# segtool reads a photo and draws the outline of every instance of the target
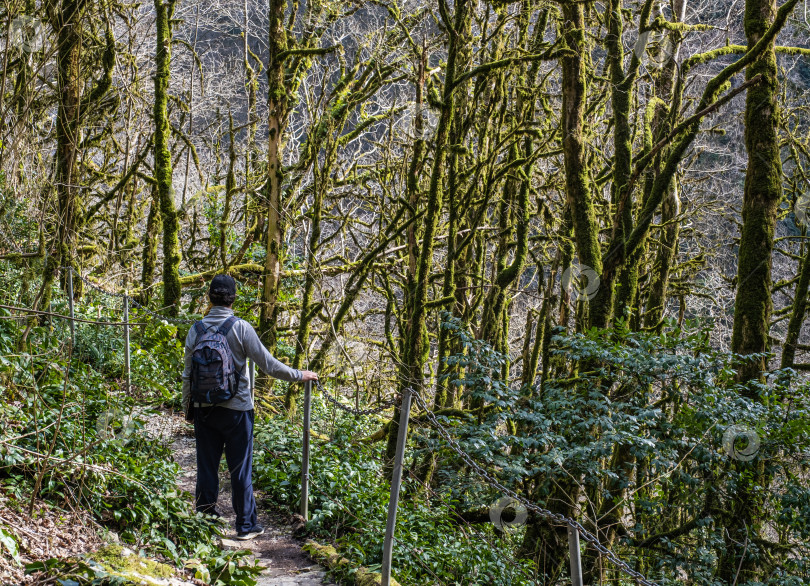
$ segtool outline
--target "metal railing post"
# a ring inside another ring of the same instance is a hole
[[[583,580],[581,566],[581,558],[579,540],[579,532],[571,527],[569,525],[568,532],[570,563],[572,586],[583,586]]]
[[[301,507],[300,505],[301,516],[308,521],[309,470],[310,450],[310,427],[312,382],[307,380],[304,384],[304,401],[303,424],[303,446],[301,480]]]
[[[125,291],[123,298],[124,337],[124,342],[125,364],[127,391],[128,393],[131,389],[131,374],[130,351],[129,313],[129,298],[127,293]]]
[[[75,316],[74,311],[74,307],[73,276],[73,271],[72,267],[68,267],[67,281],[68,293],[68,300],[70,320],[69,322],[71,339],[71,347],[75,347],[75,324],[74,320]]]
[[[390,586],[393,542],[399,496],[401,485],[405,446],[407,438],[412,392],[411,388],[406,388],[403,392],[396,451],[393,467],[387,521],[383,549],[383,555],[381,571],[381,586]]]

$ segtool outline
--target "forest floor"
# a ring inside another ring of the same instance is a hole
[[[228,527],[222,541],[222,548],[250,550],[258,563],[266,568],[258,578],[257,586],[336,586],[325,581],[325,571],[311,560],[302,549],[302,542],[295,537],[295,532],[303,526],[302,519],[271,512],[261,507],[261,494],[256,493],[259,506],[259,523],[265,527],[265,533],[250,541],[235,540],[234,524],[235,518],[231,503],[230,482],[226,471],[220,471],[220,493],[217,507]],[[195,447],[192,430],[180,416],[164,414],[150,420],[148,427],[149,431],[170,442],[175,460],[181,467],[181,473],[178,479],[178,488],[194,494],[196,476]]]
[[[19,563],[15,563],[6,555],[0,555],[0,584],[18,584],[27,581],[23,573],[23,564],[54,558],[66,558],[82,554],[96,549],[104,544],[100,536],[103,532],[86,511],[76,510],[65,512],[40,501],[36,501],[33,514],[29,515],[15,507],[7,506],[7,496],[0,495],[0,525],[10,528],[20,539]]]

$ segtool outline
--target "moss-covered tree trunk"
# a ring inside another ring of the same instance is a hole
[[[622,258],[622,263],[608,262],[603,265],[602,280],[591,306],[590,325],[603,328],[610,325],[615,310],[617,319],[636,309],[641,245],[629,253],[624,249],[627,236],[632,232],[634,223],[634,190],[631,184],[633,158],[631,109],[635,92],[635,81],[640,64],[638,52],[633,52],[625,70],[625,55],[622,40],[626,27],[623,16],[625,7],[622,0],[611,0],[606,11],[607,23],[606,43],[611,81],[611,101],[615,152],[611,190],[613,214],[613,232],[606,258]],[[603,492],[604,496],[598,508],[597,518],[604,529],[602,536],[608,547],[612,547],[623,528],[622,522],[626,512],[626,491],[633,473],[635,459],[627,445],[616,443],[609,465],[613,474],[606,480]],[[597,553],[590,547],[583,561],[586,583],[601,583],[604,579],[605,566]],[[640,28],[646,28],[652,3],[645,3],[640,16]],[[604,381],[602,391],[608,395],[611,383]]]
[[[422,119],[424,72],[419,71],[416,86],[415,112],[413,118],[413,131],[416,138],[411,159],[408,163],[406,179],[407,209],[408,216],[411,221],[406,231],[406,244],[408,265],[404,280],[405,297],[401,311],[403,315],[410,317],[413,312],[414,304],[417,300],[416,289],[418,276],[419,252],[419,246],[418,242],[423,230],[423,226],[414,221],[417,216],[423,194],[422,173],[426,148],[424,137],[425,130]],[[424,320],[419,327],[419,331],[413,334],[424,340],[427,336],[426,326]],[[400,351],[405,353],[410,333],[403,336],[399,344]],[[406,329],[411,324],[406,321]],[[418,67],[423,68],[421,61]],[[423,54],[422,61],[426,58]]]
[[[259,227],[263,222],[263,217],[256,193],[253,187],[260,176],[260,157],[256,147],[256,139],[259,117],[257,112],[259,83],[257,74],[250,62],[252,55],[249,46],[249,9],[248,0],[244,1],[244,23],[243,55],[246,79],[245,84],[247,92],[247,112],[250,121],[247,130],[245,169],[244,215],[244,240],[235,263],[240,262],[260,231]]]
[[[310,228],[308,248],[306,256],[306,272],[303,292],[301,296],[301,308],[296,338],[297,342],[293,363],[293,368],[299,369],[304,366],[304,361],[308,356],[309,339],[313,320],[322,307],[322,303],[313,303],[316,280],[319,276],[317,255],[319,248],[322,231],[322,223],[323,203],[329,181],[330,170],[335,161],[336,149],[334,143],[326,156],[322,170],[318,168],[317,154],[315,154],[314,185],[314,198],[309,210]],[[289,412],[294,409],[294,400],[300,390],[300,385],[290,385],[285,394],[285,405]],[[319,150],[316,145],[315,152]]]
[[[606,36],[607,60],[611,83],[610,88],[613,127],[614,159],[611,188],[611,207],[613,214],[613,232],[607,254],[608,258],[623,254],[624,238],[632,229],[633,217],[632,196],[633,192],[629,187],[632,162],[632,135],[630,115],[633,92],[634,71],[638,66],[638,58],[633,54],[630,59],[630,72],[625,72],[625,58],[622,40],[625,27],[622,0],[609,0],[606,11]],[[591,304],[589,318],[590,325],[603,328],[608,326],[612,318],[616,283],[621,281],[618,308],[622,312],[634,302],[633,295],[636,289],[638,274],[637,267],[608,262],[601,272],[601,283]],[[599,504],[597,518],[605,529],[600,536],[610,548],[621,525],[623,497],[630,471],[629,448],[616,443],[609,465],[614,475],[604,483],[604,497]],[[597,552],[588,547],[583,562],[584,578],[586,583],[601,583],[604,579],[604,567]],[[603,384],[601,390],[606,394],[610,384]]]
[[[565,46],[573,51],[561,57],[562,79],[562,139],[567,204],[579,262],[593,269],[597,274],[601,274],[602,265],[598,234],[585,153],[584,117],[587,94],[586,74],[588,49],[585,34],[584,7],[581,3],[565,2],[562,7],[560,30]],[[552,526],[546,520],[530,514],[519,552],[520,556],[535,560],[541,583],[554,583],[562,574],[567,558],[567,531],[563,528]],[[538,494],[531,497],[541,499],[555,512],[570,516],[574,512],[573,505],[578,499],[578,490],[574,484],[565,482],[557,484],[550,494]],[[570,260],[564,259],[563,271],[568,267]],[[563,303],[569,302],[563,293]]]
[[[668,297],[670,274],[676,259],[679,239],[680,225],[677,217],[680,212],[680,201],[677,185],[671,185],[662,203],[660,240],[650,287],[650,293],[644,318],[646,327],[658,332],[661,328]]]
[[[678,188],[673,179],[662,201],[660,237],[644,317],[644,326],[660,332],[668,298],[670,274],[677,256],[680,228],[678,217],[681,208]],[[670,31],[669,38],[673,49],[671,55],[660,72],[655,90],[655,98],[649,103],[654,110],[645,139],[647,149],[651,149],[654,144],[663,137],[667,129],[665,121],[669,114],[668,107],[671,102],[677,73],[677,62],[683,35],[678,31]],[[681,22],[685,15],[687,0],[676,0],[673,4],[673,20]],[[647,176],[647,189],[645,186],[645,200],[648,195],[661,164],[659,158],[654,169]]]
[[[573,51],[561,57],[562,79],[562,127],[566,196],[571,216],[578,259],[579,263],[592,269],[598,275],[602,275],[602,263],[599,239],[599,228],[596,220],[585,152],[585,140],[584,117],[587,94],[586,70],[588,66],[587,45],[585,34],[584,8],[581,3],[567,2],[563,6],[562,36],[566,47]]]
[[[631,113],[635,94],[635,84],[640,65],[640,55],[635,51],[630,55],[627,69],[622,39],[626,28],[623,15],[625,8],[621,0],[612,0],[606,12],[607,28],[605,43],[608,53],[608,65],[611,81],[611,102],[614,146],[615,152],[611,187],[612,209],[614,215],[611,242],[605,257],[615,262],[604,262],[601,273],[601,283],[591,304],[590,325],[598,327],[608,327],[615,312],[617,316],[622,316],[626,310],[634,310],[637,304],[640,246],[630,251],[625,250],[625,242],[634,225],[634,191],[631,181],[633,158],[633,121]],[[640,28],[646,28],[649,19],[652,2],[643,5],[640,16]]]
[[[236,146],[235,142],[236,134],[234,128],[232,111],[228,110],[229,126],[228,164],[226,178],[225,193],[225,197],[222,214],[220,218],[219,227],[220,237],[219,241],[220,253],[220,261],[224,272],[227,271],[229,266],[229,251],[231,220],[230,220],[233,197],[237,190],[235,166],[237,159]]]
[[[268,13],[269,19],[269,31],[268,42],[269,56],[267,72],[268,78],[268,136],[266,198],[266,258],[264,267],[259,330],[259,335],[265,345],[274,351],[277,341],[276,321],[278,317],[278,299],[280,283],[282,251],[283,217],[281,213],[282,162],[281,141],[287,117],[288,105],[287,91],[284,82],[284,68],[282,52],[287,49],[287,35],[284,20],[287,4],[286,0],[270,0]]]
[[[773,40],[769,45],[746,69],[746,79],[761,75],[763,81],[747,90],[745,121],[745,141],[748,159],[744,188],[741,231],[739,248],[734,320],[731,348],[733,352],[744,355],[767,352],[770,348],[769,339],[770,321],[772,312],[771,273],[775,223],[782,194],[782,167],[778,136],[779,118],[777,64]],[[764,510],[768,481],[764,463],[759,457],[748,462],[734,461],[732,465],[741,478],[726,507],[728,511],[726,548],[719,562],[720,579],[741,583],[760,580],[763,576],[763,557],[744,545],[764,538],[766,514]],[[744,27],[749,49],[759,41],[774,21],[776,13],[776,0],[746,0]],[[768,365],[767,357],[745,362],[738,367],[738,379],[743,382],[759,378]],[[744,393],[756,401],[755,390],[747,388]]]
[[[312,166],[313,180],[312,187],[313,199],[308,211],[310,226],[306,256],[306,272],[300,309],[296,348],[292,367],[300,369],[308,355],[309,340],[313,321],[323,306],[322,302],[314,303],[314,292],[317,281],[320,277],[318,254],[321,245],[322,221],[324,203],[332,183],[333,172],[338,160],[341,133],[345,127],[349,116],[354,111],[350,105],[354,103],[355,96],[344,90],[333,94],[334,103],[339,106],[330,109],[318,123],[317,128],[311,133],[303,151],[307,160]],[[293,385],[288,388],[285,399],[288,409],[292,407],[293,399],[300,390],[299,386]],[[332,324],[328,325],[331,335]]]
[[[81,207],[81,192],[78,188],[77,164],[81,127],[81,76],[80,67],[81,45],[81,18],[85,0],[63,0],[55,14],[52,24],[58,39],[56,59],[58,96],[56,128],[57,139],[55,184],[58,201],[58,217],[56,229],[56,238],[51,255],[47,257],[44,267],[43,281],[38,306],[47,308],[50,302],[52,284],[61,264],[78,267],[76,255],[77,231]],[[77,295],[81,292],[81,282],[74,279],[74,290]]]
[[[163,304],[170,316],[176,316],[179,312],[179,304],[182,294],[179,276],[179,268],[181,259],[179,241],[179,222],[172,184],[172,162],[169,142],[171,133],[168,117],[168,87],[170,76],[171,44],[171,20],[173,16],[175,4],[174,0],[155,0],[157,34],[156,39],[156,60],[154,109],[155,137],[155,175],[163,227]]]
[[[522,141],[517,141],[509,151],[509,165],[521,160],[527,161],[508,174],[499,212],[499,241],[496,253],[496,273],[484,304],[482,338],[488,341],[499,351],[508,355],[508,327],[506,321],[510,299],[507,291],[521,276],[527,260],[530,213],[530,197],[533,162],[534,140],[530,134]],[[507,74],[516,88],[514,108],[517,115],[515,122],[527,126],[536,124],[535,115],[539,92],[535,87],[540,60],[529,64],[519,64],[517,75]],[[534,10],[533,2],[523,2],[518,20],[520,32],[519,44],[529,52],[534,52],[542,43],[547,21],[547,10],[541,11],[532,36],[530,26]],[[507,259],[514,242],[514,255],[511,262]],[[504,378],[508,378],[508,362],[503,373]]]
[[[768,336],[772,309],[771,286],[771,267],[775,225],[778,206],[782,196],[782,169],[778,135],[779,110],[777,100],[778,89],[776,56],[772,42],[770,48],[763,52],[746,70],[746,79],[761,75],[762,81],[748,90],[746,99],[745,138],[748,160],[745,181],[738,263],[732,347],[732,351],[743,355],[766,352],[769,348]],[[776,7],[775,0],[747,0],[744,25],[749,47],[756,43],[774,19]],[[739,377],[742,381],[757,378],[767,367],[767,360],[762,358],[740,367]]]
[[[322,230],[321,218],[322,214],[324,190],[316,185],[315,190],[315,197],[312,205],[309,210],[310,230],[306,264],[307,269],[305,279],[298,325],[296,350],[293,361],[293,367],[298,369],[302,368],[307,352],[312,321],[321,306],[317,304],[313,305],[313,298],[316,278],[318,278],[315,256],[317,252]],[[291,399],[294,395],[293,386],[289,386],[286,401],[291,407]],[[321,180],[326,180],[326,176],[321,176]]]

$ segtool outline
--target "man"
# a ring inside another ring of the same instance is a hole
[[[193,416],[196,443],[197,479],[195,494],[196,511],[219,516],[216,507],[219,486],[218,471],[220,460],[224,449],[231,480],[232,502],[236,517],[237,539],[244,540],[252,539],[265,531],[257,521],[256,505],[252,487],[252,459],[254,408],[249,378],[247,374],[246,359],[250,358],[261,370],[272,377],[291,382],[317,380],[317,373],[293,369],[276,360],[263,345],[253,327],[244,320],[236,319],[225,336],[232,355],[234,369],[241,374],[236,392],[231,399],[215,405],[204,403],[191,403],[192,354],[198,334],[198,326],[191,327],[185,342],[185,363],[182,394],[184,412]],[[209,290],[209,297],[212,307],[201,323],[206,332],[222,325],[234,314],[232,306],[236,297],[236,282],[230,275],[220,274],[212,279]]]

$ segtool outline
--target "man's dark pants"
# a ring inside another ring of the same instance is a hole
[[[257,525],[257,515],[252,483],[252,459],[254,411],[238,411],[221,407],[195,408],[194,421],[195,435],[197,447],[197,479],[195,499],[197,512],[212,513],[217,501],[219,485],[218,469],[222,454],[224,449],[231,480],[232,500],[233,508],[236,514],[236,532],[248,532]]]

